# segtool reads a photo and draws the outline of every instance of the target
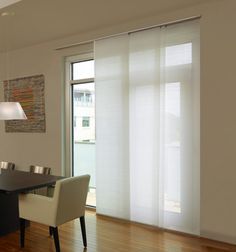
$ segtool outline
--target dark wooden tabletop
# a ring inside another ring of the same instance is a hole
[[[2,169],[0,169],[0,192],[11,193],[18,193],[25,192],[42,187],[49,186],[55,184],[57,180],[63,178],[59,176],[47,175],[37,174],[28,172],[12,170]]]

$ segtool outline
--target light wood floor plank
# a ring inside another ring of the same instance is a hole
[[[236,246],[231,245],[205,239],[197,238],[173,233],[147,227],[100,216],[96,216],[95,212],[87,211],[86,214],[86,220],[88,247],[87,250],[83,248],[79,219],[68,223],[59,227],[59,233],[62,252],[145,252],[219,252],[236,251]],[[40,252],[55,251],[53,240],[48,233],[48,227],[46,226],[35,223],[31,223],[31,226],[26,229],[25,249],[19,249],[19,231],[0,238],[0,252]]]

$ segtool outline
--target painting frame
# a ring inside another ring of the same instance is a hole
[[[9,133],[15,132],[36,133],[42,133],[46,132],[45,99],[45,78],[43,74],[38,74],[40,75],[36,75],[7,80],[3,81],[4,87],[4,97],[5,101],[14,102],[19,102],[21,105],[27,117],[27,120],[11,120],[5,121],[5,131]]]

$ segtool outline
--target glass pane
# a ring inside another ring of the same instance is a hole
[[[90,61],[77,62],[72,64],[72,80],[78,80],[90,78],[94,78],[94,60],[88,60]]]
[[[165,61],[166,66],[174,66],[179,65],[188,64],[192,63],[192,43],[187,43],[178,45],[172,46],[170,46],[165,48],[165,57],[166,63]]]
[[[165,85],[165,179],[164,183],[165,197],[164,206],[165,210],[170,212],[181,213],[181,198],[180,163],[180,112],[180,83],[169,83]]]
[[[73,160],[73,168],[74,176],[82,175],[86,174],[90,174],[91,178],[89,191],[87,199],[87,205],[96,206],[96,186],[95,182],[96,178],[95,169],[95,87],[94,83],[88,83],[82,84],[73,85],[73,143],[74,147]]]

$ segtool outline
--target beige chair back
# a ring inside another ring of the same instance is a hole
[[[90,177],[90,175],[85,175],[63,179],[56,182],[55,190],[54,193],[53,200],[56,206],[56,216],[55,221],[57,226],[74,219],[79,217],[84,216],[87,196]]]
[[[0,164],[0,168],[3,169],[7,169],[14,170],[15,168],[15,164],[11,162],[1,161]]]
[[[40,166],[34,165],[30,165],[30,172],[35,173],[47,175],[50,175],[51,171],[51,168],[47,167]]]

